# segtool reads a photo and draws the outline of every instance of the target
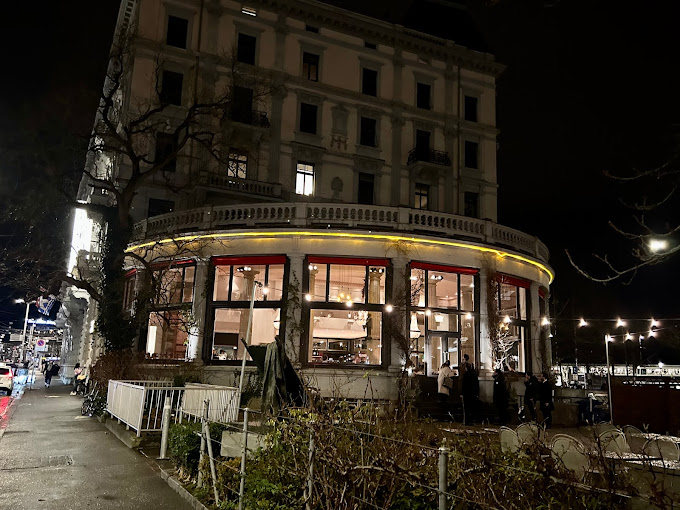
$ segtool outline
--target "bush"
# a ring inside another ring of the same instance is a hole
[[[201,422],[188,422],[184,423],[171,425],[168,438],[168,448],[170,459],[174,462],[184,479],[192,479],[197,476],[199,464],[201,438],[199,434],[201,431]],[[222,433],[226,426],[216,423],[210,423],[209,428],[214,456],[218,456],[220,452],[220,445]],[[206,449],[206,460],[207,458],[207,447]]]

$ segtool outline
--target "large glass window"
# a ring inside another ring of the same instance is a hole
[[[149,316],[147,332],[146,353],[149,357],[168,359],[182,359],[186,357],[186,348],[190,323],[184,311],[180,310],[168,310],[160,312],[152,312]]]
[[[297,164],[296,177],[296,194],[311,196],[314,192],[314,165],[308,163],[300,162]]]
[[[496,348],[495,357],[497,365],[504,370],[522,372],[526,370],[528,359],[527,353],[528,345],[528,324],[527,291],[530,282],[504,275],[500,275],[496,286],[497,292],[496,299],[498,312],[499,326],[499,336]]]
[[[195,269],[195,265],[182,265],[178,267],[167,267],[160,269],[154,271],[154,282],[156,286],[156,293],[157,305],[161,306],[178,304],[183,303],[191,303],[193,300],[193,296]]]
[[[452,367],[458,367],[464,354],[468,355],[470,363],[476,366],[476,327],[477,315],[475,311],[475,276],[478,270],[416,262],[412,262],[410,270],[410,314],[411,362],[413,370],[431,375],[437,374],[440,366],[445,361],[449,361]]]
[[[356,365],[380,365],[382,361],[382,326],[386,295],[387,261],[379,259],[361,259],[314,257],[308,257],[308,292],[305,300],[310,303],[310,316],[308,363]]]
[[[211,359],[215,361],[242,360],[245,352],[241,339],[246,339],[248,331],[249,303],[254,290],[254,307],[251,328],[250,345],[272,343],[281,330],[281,313],[285,282],[285,256],[253,256],[251,257],[218,257],[213,259],[214,269],[213,291],[210,306],[213,322]]]

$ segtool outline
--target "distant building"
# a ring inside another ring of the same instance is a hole
[[[166,252],[168,281],[166,310],[152,315],[139,347],[153,357],[203,361],[215,382],[232,383],[245,352],[239,340],[247,336],[249,300],[255,286],[252,344],[271,343],[278,334],[285,342],[288,355],[304,376],[325,395],[396,398],[397,379],[404,370],[431,378],[446,359],[456,367],[466,353],[488,382],[493,366],[488,320],[489,300],[498,299],[506,340],[510,339],[505,368],[520,371],[550,366],[550,344],[541,320],[552,275],[547,248],[536,238],[497,223],[497,195],[495,86],[503,67],[492,56],[441,38],[312,0],[259,0],[243,3],[224,0],[127,0],[122,3],[117,29],[127,26],[137,30],[131,69],[121,102],[124,115],[140,101],[170,100],[175,106],[165,112],[168,127],[179,121],[192,99],[230,86],[232,109],[219,125],[226,162],[214,165],[198,148],[186,146],[181,156],[168,162],[162,178],[153,178],[134,200],[135,238],[130,250],[157,240]],[[78,323],[79,360],[98,352],[97,341],[91,342],[92,306]],[[97,257],[96,250],[87,244],[95,224],[86,222],[74,238],[82,257]],[[200,250],[187,256],[171,253],[172,239],[199,236]],[[155,158],[168,154],[176,140],[161,130],[153,138]],[[127,306],[132,303],[141,268],[130,261]],[[280,85],[264,98],[253,85],[265,74]],[[187,315],[192,317],[191,328],[178,326]],[[124,172],[119,162],[113,171]]]

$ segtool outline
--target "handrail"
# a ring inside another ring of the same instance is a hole
[[[396,232],[413,232],[456,239],[463,239],[506,248],[530,255],[546,263],[549,258],[548,248],[535,237],[491,221],[459,215],[409,208],[354,204],[301,202],[289,203],[270,203],[215,206],[174,212],[150,218],[134,225],[133,241],[174,233],[251,228],[320,228],[355,229]]]

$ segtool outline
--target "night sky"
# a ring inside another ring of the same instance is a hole
[[[474,7],[471,14],[490,51],[508,68],[499,80],[497,110],[500,131],[498,168],[499,190],[499,222],[538,236],[549,246],[557,276],[552,290],[558,319],[583,316],[596,318],[627,317],[679,317],[675,290],[680,282],[679,259],[642,270],[630,285],[613,284],[606,287],[586,281],[570,267],[563,252],[567,247],[584,263],[592,252],[623,254],[630,249],[610,232],[608,220],[625,221],[627,214],[616,201],[622,192],[602,175],[604,170],[623,172],[662,163],[678,146],[678,122],[680,110],[677,21],[680,17],[678,2],[509,1],[505,0],[488,12]],[[28,164],[16,165],[0,161],[3,199],[12,194],[30,192],[21,186],[22,178],[34,165],[36,173],[53,150],[30,145],[36,132],[64,146],[81,142],[91,129],[118,8],[117,0],[90,0],[9,2],[0,21],[0,35],[6,73],[0,83],[0,151],[15,150],[24,144],[27,153],[36,153]],[[462,30],[454,23],[434,16],[438,32]],[[6,296],[0,306],[0,327],[14,309]],[[470,33],[450,33],[452,40],[463,41]],[[61,155],[57,164],[81,164]]]

